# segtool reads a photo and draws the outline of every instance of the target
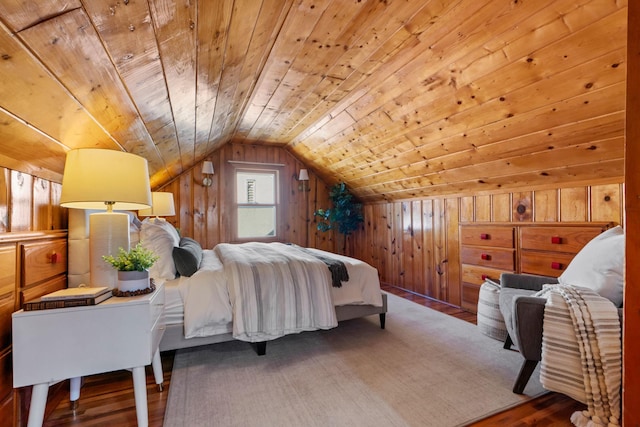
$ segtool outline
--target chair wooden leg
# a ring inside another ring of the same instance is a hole
[[[537,365],[539,361],[533,360],[525,360],[520,370],[520,372],[513,388],[513,392],[517,394],[523,394],[524,389]]]
[[[509,350],[513,344],[513,342],[509,334],[507,334],[503,347],[505,349]]]

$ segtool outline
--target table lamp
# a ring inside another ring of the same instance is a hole
[[[155,216],[155,221],[164,221],[165,219],[159,217],[166,216],[175,216],[175,211],[173,194],[169,192],[152,192],[152,204],[151,208],[143,209],[138,212],[138,216]]]
[[[103,260],[103,255],[116,255],[120,247],[128,251],[130,247],[129,214],[114,212],[114,210],[138,210],[150,207],[152,202],[149,179],[147,160],[134,154],[114,150],[102,149],[84,148],[72,150],[67,153],[63,177],[60,205],[69,208],[107,210],[89,215],[90,256],[90,272],[91,286],[107,286],[111,288],[117,287],[117,270]]]

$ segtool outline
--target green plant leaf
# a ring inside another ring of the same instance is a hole
[[[109,255],[101,257],[110,264],[119,271],[144,271],[151,267],[159,257],[155,255],[152,251],[147,249],[139,242],[135,247],[128,251],[126,251],[121,247],[120,247],[116,256]]]
[[[337,228],[338,232],[345,236],[345,246],[346,244],[346,236],[350,235],[353,231],[357,230],[360,224],[364,221],[364,217],[362,213],[362,204],[357,202],[349,191],[345,183],[341,182],[336,184],[330,189],[329,196],[333,206],[326,209],[317,209],[313,215],[322,219],[317,224],[317,230],[324,232]]]

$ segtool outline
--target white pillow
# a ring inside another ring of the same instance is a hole
[[[600,234],[587,243],[571,262],[566,269],[558,278],[559,283],[563,284],[589,288],[613,302],[616,307],[621,307],[623,299],[623,276],[625,253],[625,240],[624,231],[621,226],[616,226]]]
[[[136,215],[132,212],[126,212],[130,217],[129,230],[130,228],[130,247],[133,248],[140,240],[140,229],[142,224]]]
[[[179,246],[180,237],[178,232],[172,224],[166,221],[147,218],[142,223],[140,234],[140,241],[145,248],[154,252],[159,258],[149,270],[150,277],[156,280],[168,280],[175,279],[176,275],[176,270],[172,253],[174,247]]]

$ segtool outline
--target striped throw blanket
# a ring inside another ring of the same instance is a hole
[[[588,289],[564,285],[545,285],[544,289],[537,294],[547,298],[544,315],[541,370],[540,375],[541,383],[545,389],[565,394],[587,405],[587,410],[574,413],[570,419],[575,426],[620,426],[621,403],[621,327],[617,309],[609,300]]]
[[[253,342],[272,340],[288,334],[320,329],[329,329],[337,326],[337,319],[331,296],[331,277],[326,265],[315,257],[287,244],[250,242],[242,244],[217,244],[215,250],[224,267],[233,314],[233,337],[239,340]]]

